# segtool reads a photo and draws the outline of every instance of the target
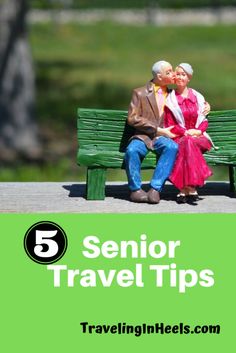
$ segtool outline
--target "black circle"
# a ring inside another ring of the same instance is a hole
[[[40,264],[50,264],[55,262],[62,258],[65,253],[67,249],[67,238],[66,234],[62,228],[57,224],[53,222],[49,221],[42,221],[34,224],[28,229],[25,235],[24,240],[24,247],[27,254],[32,260]]]

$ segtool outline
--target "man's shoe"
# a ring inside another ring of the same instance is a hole
[[[130,200],[133,202],[139,203],[143,203],[148,202],[148,196],[146,192],[144,190],[140,189],[132,192],[131,192],[130,196]]]
[[[148,191],[148,202],[151,204],[158,204],[160,201],[160,195],[158,191],[152,188]]]

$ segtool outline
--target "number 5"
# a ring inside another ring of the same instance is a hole
[[[57,230],[48,231],[36,230],[36,244],[37,244],[34,248],[34,252],[37,256],[45,258],[49,258],[55,256],[57,253],[59,248],[57,242],[54,240],[48,238],[54,237],[57,233]],[[41,251],[43,250],[43,246],[40,244],[45,244],[48,246],[48,250],[46,251]]]

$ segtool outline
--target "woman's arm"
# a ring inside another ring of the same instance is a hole
[[[199,126],[197,129],[190,129],[186,131],[186,135],[196,136],[200,136],[207,130],[208,126],[208,121],[206,120],[204,120]]]
[[[205,119],[199,126],[198,129],[201,130],[202,133],[206,131],[208,127],[208,120]]]
[[[164,126],[167,127],[173,126],[171,130],[171,132],[177,136],[182,136],[185,134],[186,130],[186,129],[182,127],[178,124],[171,111],[168,107],[165,107],[164,114]]]

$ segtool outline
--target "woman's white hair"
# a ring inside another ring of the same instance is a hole
[[[164,67],[168,65],[170,65],[170,63],[166,61],[162,60],[160,61],[159,61],[153,64],[152,69],[152,74],[154,78],[155,76],[156,78],[157,74],[161,73]]]
[[[180,64],[176,67],[181,67],[187,74],[187,75],[192,77],[193,73],[193,70],[191,65],[187,63],[182,63]]]

